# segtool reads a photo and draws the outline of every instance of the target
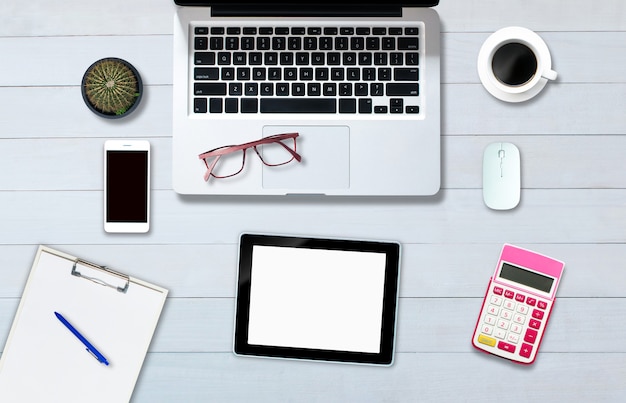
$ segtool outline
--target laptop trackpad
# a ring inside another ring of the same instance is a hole
[[[295,132],[299,133],[297,140],[297,151],[302,157],[301,163],[294,161],[288,164],[279,166],[263,166],[263,188],[272,189],[285,189],[287,194],[301,190],[305,191],[323,189],[340,189],[349,187],[349,126],[293,126],[264,126],[263,131],[263,137],[278,134]],[[286,145],[292,146],[292,142]]]

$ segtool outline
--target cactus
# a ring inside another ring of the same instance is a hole
[[[93,64],[85,74],[84,81],[84,93],[91,104],[96,110],[108,115],[123,115],[137,100],[140,94],[139,90],[138,78],[133,70],[122,60],[109,58],[110,59],[103,59]]]

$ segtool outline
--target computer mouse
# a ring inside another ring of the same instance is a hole
[[[507,142],[497,142],[488,145],[484,150],[483,161],[483,198],[486,205],[490,208],[496,210],[506,210],[511,209],[517,206],[520,200],[521,179],[520,156],[519,150],[514,144]]]

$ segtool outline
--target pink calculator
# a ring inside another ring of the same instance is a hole
[[[501,252],[494,274],[490,280],[473,336],[472,343],[478,349],[523,364],[530,364],[534,362],[545,331],[554,302],[557,289],[564,267],[564,263],[549,257],[505,243]]]

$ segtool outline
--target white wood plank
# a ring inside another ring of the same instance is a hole
[[[516,134],[541,135],[582,134],[607,135],[624,134],[626,130],[626,97],[615,96],[626,93],[626,84],[568,84],[552,83],[538,97],[523,104],[507,104],[494,98],[479,84],[456,84],[442,85],[442,115],[455,117],[442,120],[442,135],[493,135]],[[127,118],[113,121],[100,118],[94,114],[85,106],[78,87],[0,87],[0,98],[5,106],[5,116],[12,116],[9,120],[0,120],[0,137],[5,138],[79,137],[91,136],[124,137],[170,136],[172,128],[171,111],[172,94],[170,86],[147,86],[145,94],[138,109]],[[37,120],[31,119],[35,111],[37,115]]]
[[[116,57],[126,60],[137,69],[144,85],[172,85],[172,35],[144,35],[142,36],[86,36],[50,37],[0,37],[0,54],[11,57],[11,62],[0,64],[0,86],[80,86],[84,74],[91,64],[104,57]]]
[[[136,0],[132,2],[121,0],[111,0],[105,3],[94,1],[66,0],[62,7],[45,0],[33,0],[26,5],[18,0],[11,0],[0,3],[0,36],[49,36],[72,35],[99,35],[172,34],[175,4],[170,0]],[[562,3],[537,0],[506,2],[495,0],[442,0],[436,9],[440,16],[443,32],[487,32],[511,25],[522,25],[537,31],[626,31],[626,8],[621,0],[608,0],[600,3],[583,0],[568,0],[566,7]]]
[[[57,245],[53,247],[168,288],[172,298],[233,298],[236,292],[237,254],[237,241],[223,244],[165,244]],[[420,298],[482,298],[503,243],[422,244],[404,243],[402,247],[402,258],[400,296]],[[608,244],[531,244],[523,243],[517,245],[560,259],[566,263],[566,269],[559,291],[559,298],[607,298],[606,303],[610,305],[610,298],[626,297],[626,292],[623,286],[626,282],[626,271],[616,269],[616,262],[626,261],[626,250],[624,243]],[[0,298],[20,298],[38,245],[1,245],[0,250],[0,266],[8,269],[0,271]]]
[[[436,8],[442,20],[442,30],[446,32],[491,32],[506,26],[523,26],[536,31],[622,31],[626,29],[626,6],[621,0],[613,0],[600,3],[583,0],[569,0],[565,2],[533,0],[522,1],[474,0],[442,0]]]
[[[2,244],[75,243],[78,238],[83,243],[234,243],[242,231],[285,233],[305,233],[328,236],[388,239],[411,243],[502,242],[503,238],[512,243],[600,243],[623,242],[626,223],[626,190],[537,190],[529,189],[523,193],[520,207],[509,211],[492,211],[483,204],[481,190],[448,190],[430,198],[335,198],[313,197],[222,198],[182,197],[167,191],[152,191],[152,229],[148,235],[127,234],[107,235],[102,229],[102,192],[0,192],[0,220],[3,224],[0,240]]]
[[[442,133],[449,135],[488,135],[523,134],[541,135],[564,134],[626,134],[626,114],[622,113],[626,106],[626,84],[619,83],[613,84],[564,84],[557,82],[548,84],[538,96],[524,103],[506,103],[491,96],[481,84],[442,85],[442,114],[447,117],[442,122]]]
[[[485,147],[491,142],[500,141],[512,142],[520,148],[522,172],[522,189],[531,189],[626,188],[626,170],[622,169],[626,137],[597,135],[519,136],[510,135],[506,136],[442,136],[443,152],[442,189],[482,189],[482,160]],[[84,137],[80,138],[42,138],[8,139],[0,140],[0,172],[13,172],[0,180],[0,190],[103,190],[103,161],[102,150],[105,139]],[[156,190],[172,190],[171,170],[172,140],[168,137],[148,137],[151,143],[152,155],[152,188]],[[578,164],[583,149],[586,164]]]
[[[0,86],[78,86],[83,74],[90,64],[103,57],[119,57],[129,61],[138,69],[144,82],[149,85],[172,85],[172,35],[138,35],[134,36],[87,36],[45,37],[0,37],[0,54],[11,55],[13,62],[0,65]],[[624,83],[626,79],[621,68],[625,61],[622,50],[626,42],[626,32],[540,32],[552,54],[553,67],[559,74],[558,83]],[[443,33],[442,38],[442,84],[480,83],[476,67],[476,61],[481,45],[490,33]],[[45,69],[41,65],[38,61],[45,61]],[[580,58],[581,53],[585,55],[584,63]]]
[[[624,83],[626,79],[621,67],[626,61],[622,50],[626,44],[626,32],[612,32],[538,32],[545,42],[550,51],[552,62],[552,68],[558,73],[557,82],[562,83]],[[441,81],[446,84],[453,83],[480,83],[477,68],[477,60],[480,49],[483,43],[492,32],[464,33],[443,33],[442,38],[442,74]]]
[[[397,354],[395,364],[389,368],[246,358],[236,357],[230,354],[149,354],[132,402],[167,402],[178,401],[201,402],[213,401],[228,402],[266,402],[286,401],[309,402],[368,402],[372,401],[417,402],[501,401],[504,396],[507,402],[525,402],[543,399],[551,401],[568,401],[619,402],[626,392],[624,354],[543,354],[532,367],[519,366],[478,352],[441,354]]]
[[[25,3],[19,0],[4,0],[0,5],[0,36],[47,36],[70,35],[118,35],[141,34],[163,34],[172,32],[174,11],[176,7],[172,0],[135,0],[131,1],[117,0],[111,0],[104,2],[93,0],[64,0],[62,5],[44,0],[35,0]]]
[[[397,325],[396,351],[400,353],[415,352],[443,353],[458,352],[473,352],[471,341],[483,298],[400,298]],[[626,309],[626,298],[615,298],[610,305],[601,299],[569,298],[558,297],[550,319],[548,327],[541,345],[541,353],[565,352],[570,353],[626,353],[626,347],[623,342],[626,337],[626,327],[619,326],[621,313]],[[164,309],[150,348],[152,352],[177,352],[195,353],[232,351],[235,298],[169,298]],[[18,299],[0,299],[0,330],[6,329],[0,336],[0,346],[3,346],[18,303]],[[600,331],[610,324],[612,331]]]
[[[3,115],[11,119],[0,119],[0,138],[82,137],[122,137],[126,138],[154,136],[171,136],[172,123],[172,101],[171,86],[145,86],[141,103],[131,115],[121,119],[107,119],[99,117],[89,110],[82,98],[79,84],[71,87],[0,87],[0,101],[3,106]],[[80,84],[81,76],[76,79]]]

